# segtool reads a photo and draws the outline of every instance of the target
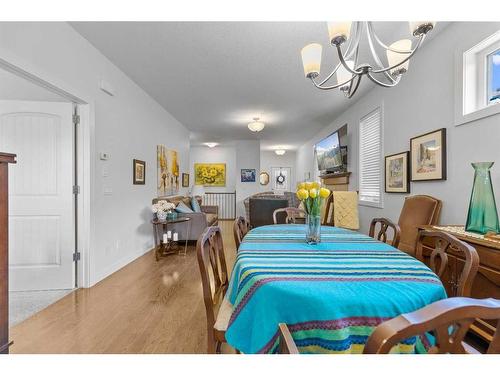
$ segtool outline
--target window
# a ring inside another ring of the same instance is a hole
[[[488,55],[487,60],[487,68],[488,72],[487,79],[488,89],[487,98],[487,104],[489,105],[493,104],[500,103],[500,48],[494,52]]]
[[[463,53],[463,58],[456,61],[459,66],[456,72],[462,76],[457,76],[457,84],[455,118],[456,125],[458,125],[500,113],[500,79],[500,30]]]
[[[382,169],[382,112],[380,107],[379,107],[361,119],[359,129],[359,148],[360,152],[359,157],[359,198],[360,204],[370,206],[383,208],[382,193],[382,180],[383,176]]]

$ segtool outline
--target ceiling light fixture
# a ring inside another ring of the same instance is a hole
[[[210,148],[213,148],[218,145],[218,143],[212,142],[206,142],[208,143],[203,143]]]
[[[258,120],[261,120],[257,117],[252,119],[255,121],[249,123],[248,126],[249,130],[250,130],[253,132],[259,132],[263,130],[265,126],[266,125],[262,122]]]
[[[332,71],[322,81],[316,80],[320,73],[322,46],[317,43],[312,43],[304,47],[301,52],[305,77],[310,79],[317,88],[324,90],[339,89],[349,98],[353,97],[359,86],[361,78],[365,75],[373,82],[384,87],[392,87],[398,84],[402,75],[408,71],[409,61],[422,44],[428,32],[432,30],[436,23],[429,21],[423,21],[409,22],[410,34],[417,39],[415,46],[412,50],[412,41],[408,39],[403,39],[386,46],[376,34],[372,22],[363,21],[361,22],[328,22],[328,29],[330,44],[336,48],[339,62]],[[359,42],[365,29],[371,55],[374,61],[373,65],[366,63],[359,63]],[[384,66],[376,50],[376,44],[385,50],[388,65]],[[336,85],[324,86],[335,74],[337,79]],[[341,46],[347,44],[343,51]]]
[[[280,156],[284,155],[286,152],[286,150],[282,149],[279,149],[275,150],[275,153]]]

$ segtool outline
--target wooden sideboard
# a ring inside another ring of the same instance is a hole
[[[3,153],[0,153],[0,354],[8,354],[10,345],[9,336],[8,299],[8,165],[16,162],[16,155]]]
[[[471,297],[480,299],[487,298],[491,298],[500,299],[500,241],[472,237],[455,233],[444,231],[469,244],[475,248],[480,258],[480,263],[478,271],[472,286]],[[443,283],[449,296],[453,295],[453,286],[463,268],[464,260],[463,256],[459,252],[454,252],[452,248],[448,253],[449,259],[449,266],[442,278]],[[471,327],[472,332],[484,340],[489,343],[492,339],[495,332],[496,322],[490,321],[477,320]],[[433,244],[429,242],[424,242],[423,250],[424,262],[429,266],[429,258],[433,248]],[[437,231],[441,230],[431,226],[420,226],[418,230],[428,230]],[[451,227],[443,225],[439,227]]]

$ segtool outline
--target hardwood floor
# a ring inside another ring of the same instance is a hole
[[[152,251],[146,254],[89,289],[78,289],[49,307],[11,329],[11,339],[15,340],[10,353],[206,353],[206,318],[195,248],[194,244],[188,247],[187,256],[173,255],[156,262]],[[231,271],[236,255],[235,245],[232,230],[232,221],[221,221],[220,225],[222,230],[228,271]]]

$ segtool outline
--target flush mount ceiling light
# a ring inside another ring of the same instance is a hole
[[[317,88],[324,90],[339,89],[350,99],[359,87],[361,78],[365,75],[373,82],[384,87],[392,87],[398,84],[403,74],[407,72],[410,60],[422,44],[428,32],[432,30],[436,23],[429,21],[423,21],[409,22],[410,32],[417,42],[412,50],[412,40],[404,39],[397,41],[388,46],[381,41],[374,31],[373,23],[368,21],[361,22],[328,22],[328,29],[330,44],[336,48],[339,62],[331,72],[322,80],[317,79],[320,73],[322,46],[317,43],[312,43],[304,47],[301,52],[305,77],[310,79]],[[359,42],[364,31],[366,33],[366,37],[374,64],[360,63],[358,59],[360,47]],[[384,65],[377,52],[376,45],[385,50],[388,65]],[[329,86],[324,85],[336,74],[337,83]],[[343,50],[342,45],[346,45]]]
[[[257,117],[252,119],[255,121],[249,123],[248,126],[249,130],[250,130],[253,132],[259,132],[263,130],[265,126],[266,125],[262,122],[258,120],[261,120]]]
[[[286,150],[282,149],[279,149],[275,150],[275,153],[280,156],[284,155],[286,152]]]
[[[212,142],[205,142],[207,143],[203,143],[210,148],[212,148],[218,145],[218,143]]]

